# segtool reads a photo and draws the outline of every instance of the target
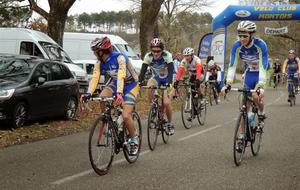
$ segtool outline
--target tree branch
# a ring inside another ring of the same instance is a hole
[[[41,15],[42,16],[47,20],[48,20],[49,13],[48,13],[43,9],[38,6],[35,0],[28,0],[29,4],[30,4],[30,8],[34,11]]]
[[[292,40],[293,41],[300,42],[300,39],[297,39],[291,36],[289,36],[286,34],[280,34],[276,36],[280,37]]]

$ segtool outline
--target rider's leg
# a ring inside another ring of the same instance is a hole
[[[101,98],[101,96],[106,97],[112,97],[113,95],[113,86],[111,87],[106,87],[101,91],[100,96]],[[101,134],[102,135],[104,131],[104,127],[105,127],[103,122],[102,121],[100,128],[99,134]],[[103,112],[103,111],[105,107],[104,103],[102,101],[100,104],[100,113]],[[101,140],[101,135],[100,138]]]
[[[158,85],[157,81],[153,78],[152,78],[148,80],[147,85],[148,86],[157,86]],[[148,102],[151,103],[153,97],[153,93],[152,89],[148,89],[147,92],[148,98]]]
[[[172,108],[171,101],[173,96],[173,92],[167,92],[167,90],[164,94],[164,108],[166,111],[167,118],[169,123],[171,123],[172,119]]]

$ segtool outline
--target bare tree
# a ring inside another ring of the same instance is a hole
[[[161,6],[164,1],[165,0],[142,0],[141,3],[141,8],[140,35],[141,55],[143,58],[146,53],[149,45],[150,38],[154,35],[158,35],[157,30],[155,33],[155,26],[157,21],[157,17],[160,10]]]
[[[68,12],[76,0],[48,0],[49,5],[50,9],[48,13],[45,10],[38,6],[37,1],[38,0],[28,0],[31,9],[39,14],[45,18],[48,22],[48,35],[59,44],[62,46],[63,44],[63,34],[67,17]]]

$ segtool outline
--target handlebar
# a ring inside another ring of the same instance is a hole
[[[232,86],[231,91],[234,91],[247,93],[251,92],[252,93],[257,92],[257,90],[251,89],[251,90],[239,88],[233,88]]]
[[[150,89],[166,89],[169,87],[165,86],[141,86],[141,88]]]

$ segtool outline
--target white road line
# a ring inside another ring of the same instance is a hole
[[[222,127],[222,125],[217,125],[213,127],[211,127],[209,128],[193,134],[182,138],[178,139],[178,141],[182,141],[193,137],[207,132],[213,130],[217,128]]]
[[[83,176],[88,175],[94,172],[93,169],[89,169],[91,170],[87,170],[71,176],[66,177],[56,181],[50,183],[50,184],[55,185],[60,185],[69,181],[75,180],[75,179]],[[114,161],[112,165],[115,165],[126,161],[126,159],[125,158],[118,160]],[[148,150],[144,150],[146,151],[141,152],[139,156],[141,156],[150,152],[152,151]]]
[[[60,185],[69,181],[75,180],[75,179],[83,176],[88,175],[94,172],[92,169],[90,169],[71,176],[66,177],[56,181],[50,183],[53,185]],[[219,125],[214,126],[201,131],[187,136],[182,138],[178,139],[178,141],[183,141],[188,139],[205,133],[221,127],[224,126],[219,124]],[[281,95],[271,103],[270,103],[265,106],[270,106],[270,105],[275,103],[279,101],[284,93],[280,92]],[[118,160],[113,162],[113,165],[115,165],[126,161],[127,160],[123,158],[123,159]],[[141,156],[150,152],[152,151],[148,150],[147,150],[142,152],[141,151],[140,156]],[[233,121],[229,121],[223,124],[225,124],[225,125]],[[233,120],[237,120],[237,118],[233,118]]]

